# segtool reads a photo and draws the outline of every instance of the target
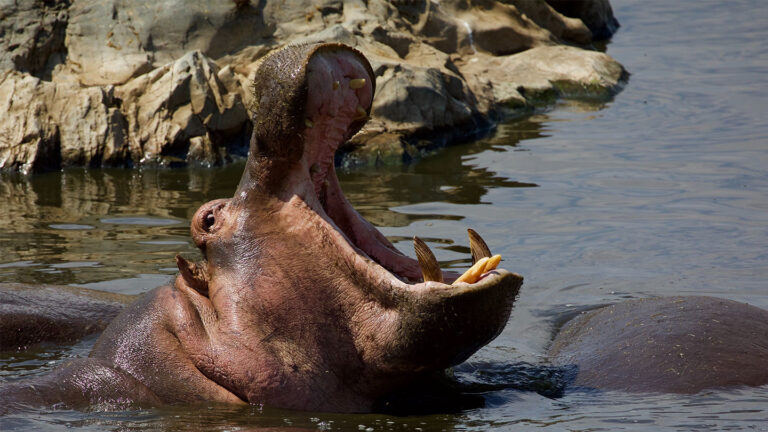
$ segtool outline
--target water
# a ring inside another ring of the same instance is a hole
[[[630,298],[678,294],[704,294],[739,300],[768,309],[768,101],[768,12],[759,1],[664,1],[616,0],[612,4],[623,26],[606,49],[633,73],[627,86],[614,100],[600,105],[569,101],[522,121],[501,125],[494,137],[448,149],[408,167],[341,173],[342,185],[352,204],[411,256],[410,239],[415,233],[427,241],[444,267],[462,269],[470,264],[465,229],[471,226],[484,236],[493,252],[504,255],[504,267],[525,275],[526,281],[510,322],[501,336],[454,371],[453,390],[430,411],[412,416],[305,413],[254,407],[182,407],[115,413],[33,409],[0,420],[0,430],[50,430],[77,427],[86,430],[250,430],[267,427],[289,430],[508,430],[512,428],[558,430],[768,430],[768,388],[705,392],[697,395],[631,395],[609,392],[567,391],[562,397],[550,398],[542,387],[551,371],[538,369],[555,325],[577,310]],[[168,280],[175,272],[173,255],[198,256],[188,234],[188,220],[199,205],[210,199],[232,195],[243,165],[212,170],[68,171],[24,179],[4,177],[0,187],[0,282],[75,284],[124,293],[141,293]],[[0,376],[7,380],[43,373],[65,359],[87,353],[92,339],[70,347],[49,347],[37,352],[0,357]]]

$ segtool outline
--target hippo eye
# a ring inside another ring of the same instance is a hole
[[[209,231],[212,226],[214,225],[215,221],[215,217],[212,211],[205,216],[203,223],[203,228],[207,231]]]

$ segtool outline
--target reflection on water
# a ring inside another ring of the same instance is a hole
[[[73,345],[44,344],[25,351],[15,352],[0,352],[0,382],[10,382],[41,374],[48,372],[67,360],[79,357],[86,357],[90,351],[95,341],[96,336],[90,336]]]
[[[242,166],[232,166],[217,170],[71,170],[49,173],[28,178],[17,176],[3,176],[0,187],[0,242],[2,249],[0,260],[0,282],[80,284],[135,277],[142,274],[173,273],[173,254],[180,252],[193,256],[197,253],[189,238],[188,221],[198,206],[207,200],[230,195],[242,171]],[[148,285],[136,286],[132,293],[137,293],[151,287],[163,277]]]
[[[532,183],[499,175],[491,169],[471,163],[475,154],[514,151],[514,147],[519,140],[539,137],[540,123],[526,120],[514,123],[501,125],[493,136],[476,142],[445,149],[435,155],[404,167],[384,167],[369,171],[338,172],[346,197],[360,213],[383,231],[400,250],[414,257],[412,246],[412,236],[417,234],[434,249],[453,253],[440,253],[436,256],[443,268],[465,268],[471,264],[465,226],[448,235],[440,229],[455,226],[448,221],[462,221],[465,217],[462,212],[451,211],[451,206],[484,206],[492,203],[483,199],[490,189],[507,188],[513,189],[537,187]],[[413,226],[419,221],[426,229],[415,232]],[[453,237],[458,232],[462,237],[459,242]]]
[[[219,169],[207,170],[144,169],[139,171],[117,170],[69,170],[30,177],[4,176],[0,189],[0,243],[4,249],[0,261],[0,282],[85,284],[132,277],[138,274],[175,273],[173,255],[180,253],[194,257],[198,254],[189,237],[188,222],[199,205],[209,200],[232,195],[243,169],[242,162]],[[461,220],[461,215],[406,213],[391,208],[431,201],[470,205],[482,203],[482,198],[490,188],[530,187],[535,185],[510,180],[482,167],[476,168],[466,162],[473,154],[515,144],[521,133],[505,124],[495,137],[461,147],[449,149],[432,158],[407,167],[387,168],[374,171],[339,173],[347,197],[358,210],[377,226],[404,227],[415,221],[440,219]],[[536,136],[536,129],[533,124],[525,126],[529,136]],[[151,285],[137,287],[142,290],[151,289]]]
[[[155,410],[114,413],[35,410],[0,419],[1,430],[56,430],[68,425],[89,430],[303,430],[505,430],[534,427],[552,430],[765,429],[768,416],[768,388],[711,391],[696,395],[632,395],[573,389],[556,398],[566,376],[540,365],[554,325],[585,308],[629,298],[677,294],[704,294],[729,298],[768,308],[768,178],[767,174],[768,50],[768,10],[746,0],[731,0],[726,8],[714,0],[656,1],[625,0],[612,2],[623,27],[606,49],[632,72],[630,82],[616,100],[602,105],[568,102],[524,120],[502,125],[492,138],[447,149],[407,167],[338,173],[349,200],[405,252],[412,255],[411,236],[425,238],[444,267],[466,267],[470,261],[465,229],[471,226],[483,235],[493,252],[504,255],[503,267],[522,273],[526,280],[510,321],[502,335],[454,371],[447,388],[423,386],[426,400],[445,390],[444,408],[413,416],[298,413],[255,407],[174,407]],[[232,195],[243,165],[210,170],[75,170],[26,178],[0,177],[0,282],[75,284],[124,293],[139,293],[165,282],[174,272],[173,255],[197,256],[188,234],[188,220],[199,205],[208,200]],[[72,347],[49,347],[44,351],[0,356],[0,379],[40,373],[69,357],[86,353],[91,341]]]
[[[392,211],[392,207],[399,207],[417,203],[440,202],[459,204],[490,204],[481,200],[491,188],[535,187],[535,184],[510,179],[499,175],[486,167],[478,167],[471,163],[473,155],[488,151],[507,151],[522,139],[531,139],[539,136],[540,123],[525,120],[512,124],[503,124],[492,137],[469,144],[444,149],[435,155],[405,167],[382,167],[375,170],[365,171],[339,172],[346,196],[358,211],[377,226],[400,227],[409,225],[415,221],[429,219],[444,219],[461,220],[461,215],[431,214],[410,214]]]

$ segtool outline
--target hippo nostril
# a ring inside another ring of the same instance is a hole
[[[215,221],[215,217],[213,213],[214,212],[210,212],[204,219],[204,229],[208,232],[213,225],[214,225]]]

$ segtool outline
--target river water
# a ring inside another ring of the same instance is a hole
[[[252,430],[267,427],[289,430],[509,430],[514,429],[587,430],[768,430],[768,388],[708,391],[695,395],[645,395],[561,389],[557,372],[540,365],[554,329],[564,318],[587,308],[631,298],[684,294],[705,294],[742,301],[768,309],[768,15],[768,9],[757,0],[706,1],[616,0],[612,5],[623,26],[605,49],[632,73],[625,90],[608,102],[564,101],[529,118],[500,125],[495,134],[483,140],[446,149],[406,167],[339,173],[348,199],[405,252],[413,256],[410,238],[417,234],[429,243],[444,267],[463,269],[470,263],[465,231],[470,226],[483,235],[493,252],[504,255],[503,267],[525,275],[525,283],[509,324],[501,336],[453,371],[453,376],[430,406],[412,408],[411,415],[347,415],[211,406],[120,412],[85,412],[33,409],[0,419],[0,430],[55,430],[73,426],[87,430]],[[0,282],[71,284],[129,294],[138,294],[166,282],[175,272],[173,255],[198,256],[188,234],[188,221],[198,206],[207,200],[232,195],[243,164],[208,170],[69,170],[26,178],[4,176],[0,186]],[[0,355],[0,379],[10,381],[42,373],[73,356],[87,355],[93,338],[71,347],[50,347],[29,353]]]

